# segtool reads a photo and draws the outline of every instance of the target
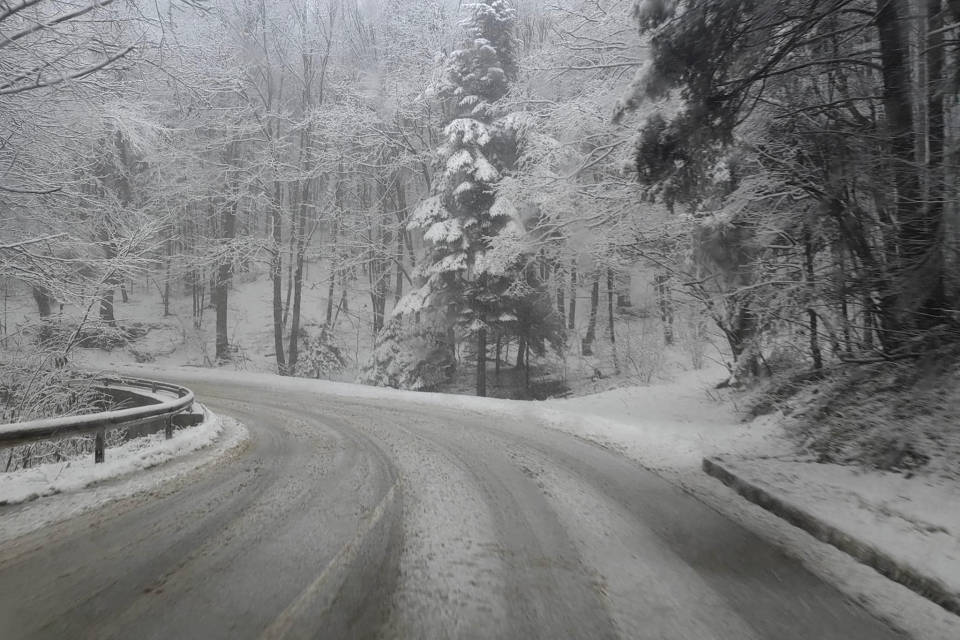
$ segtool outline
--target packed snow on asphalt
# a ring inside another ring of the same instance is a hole
[[[692,375],[671,385],[620,391],[592,399],[527,403],[403,392],[255,374],[139,369],[137,374],[187,384],[216,414],[230,418],[217,442],[131,476],[155,473],[154,482],[138,485],[129,479],[70,489],[29,503],[0,508],[0,622],[10,638],[284,638],[288,637],[483,638],[893,639],[956,639],[958,618],[764,512],[698,472],[699,458],[720,448],[779,448],[771,426],[739,424],[734,409],[703,392],[712,381]],[[64,518],[36,517],[51,507],[64,512],[83,500],[89,504]],[[192,466],[169,475],[157,472],[189,461]],[[46,525],[17,527],[18,520]]]

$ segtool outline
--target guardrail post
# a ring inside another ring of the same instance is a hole
[[[105,430],[99,430],[95,436],[95,463],[103,463],[105,460]]]
[[[170,440],[173,434],[173,417],[167,417],[165,425],[165,439]]]

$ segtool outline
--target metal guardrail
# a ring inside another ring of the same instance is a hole
[[[184,387],[150,380],[119,378],[105,378],[97,381],[103,388],[120,387],[133,391],[140,389],[154,393],[168,393],[176,397],[168,401],[124,409],[84,415],[38,420],[0,425],[0,449],[7,448],[44,440],[58,439],[95,433],[95,463],[104,462],[105,432],[109,429],[138,426],[148,422],[162,422],[167,440],[172,437],[174,416],[190,409],[194,401],[194,392]]]

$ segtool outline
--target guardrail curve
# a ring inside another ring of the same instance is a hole
[[[142,396],[144,405],[130,408],[83,415],[44,419],[0,425],[0,449],[13,447],[40,441],[73,437],[95,433],[95,462],[104,462],[105,434],[106,430],[143,425],[147,423],[157,422],[157,432],[162,425],[167,439],[172,437],[175,416],[191,410],[195,401],[194,393],[188,388],[152,380],[114,377],[107,377],[96,380],[105,390],[121,388],[136,394],[138,389],[153,394],[168,393],[176,397],[157,403],[154,397]]]

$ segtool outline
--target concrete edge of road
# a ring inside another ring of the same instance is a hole
[[[702,463],[703,471],[737,492],[742,497],[806,532],[822,542],[832,545],[863,564],[872,568],[885,577],[902,585],[956,615],[960,615],[960,595],[951,591],[937,579],[921,574],[913,567],[897,560],[878,548],[857,538],[822,520],[805,510],[736,474],[729,465],[716,458],[706,457]]]

